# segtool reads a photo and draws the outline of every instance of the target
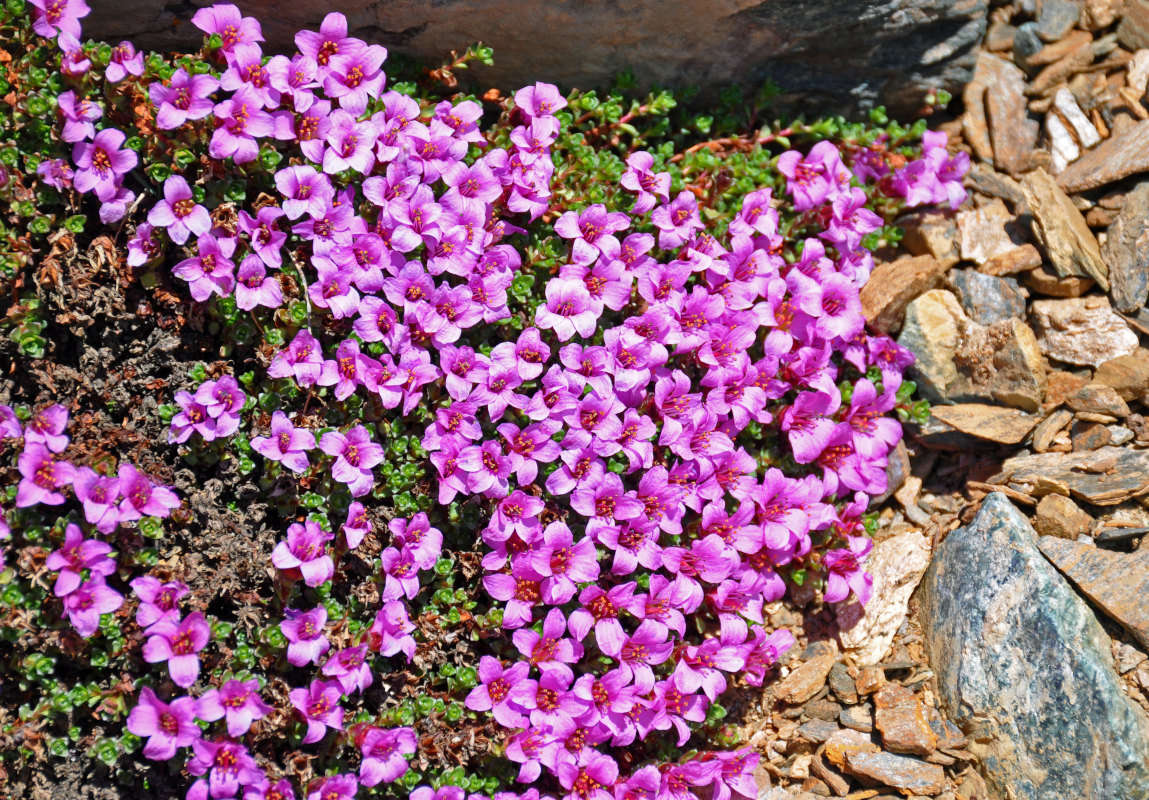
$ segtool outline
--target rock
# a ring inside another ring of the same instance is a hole
[[[1061,87],[1054,95],[1053,106],[1068,123],[1081,147],[1087,149],[1095,146],[1101,142],[1101,138],[1096,128],[1081,109],[1073,95],[1067,87]]]
[[[1149,451],[1112,447],[1105,447],[1090,453],[1046,453],[1016,456],[1005,461],[1001,468],[1010,485],[1019,491],[1028,492],[1041,480],[1051,479],[1063,483],[1072,497],[1095,505],[1110,506],[1149,493]]]
[[[820,755],[816,755],[810,765],[811,773],[826,783],[826,784],[835,795],[842,797],[848,796],[850,784],[848,780],[837,771],[830,766],[826,762]]]
[[[1073,417],[1072,412],[1062,409],[1058,409],[1052,413],[1034,429],[1032,439],[1032,446],[1035,452],[1041,453],[1047,451],[1051,445],[1055,436],[1069,424]]]
[[[895,333],[901,328],[906,306],[917,296],[942,284],[945,269],[934,257],[927,255],[901,258],[896,261],[877,265],[860,293],[863,315],[872,328],[882,333]]]
[[[1086,0],[1082,8],[1079,23],[1083,29],[1095,32],[1105,28],[1112,24],[1121,16],[1124,9],[1125,0]]]
[[[1049,148],[1051,156],[1050,171],[1055,175],[1065,170],[1069,164],[1080,157],[1081,152],[1074,138],[1069,129],[1057,114],[1051,112],[1046,115],[1043,125],[1049,144]]]
[[[1098,383],[1090,383],[1075,392],[1067,398],[1065,402],[1067,407],[1076,412],[1089,412],[1099,414],[1105,414],[1120,419],[1127,417],[1130,412],[1129,407],[1116,390],[1109,386]]]
[[[981,264],[992,258],[1013,251],[1021,242],[1015,241],[1016,233],[1013,229],[1013,217],[1000,199],[994,201],[980,208],[961,211],[956,215],[956,222],[961,238],[961,258]]]
[[[1116,446],[1122,445],[1132,440],[1135,435],[1131,430],[1125,427],[1117,425],[1106,426],[1110,434],[1110,443]]]
[[[1028,243],[988,259],[978,269],[986,274],[999,277],[1009,275],[1013,275],[1040,267],[1042,261],[1039,251],[1032,244]]]
[[[852,655],[856,665],[868,667],[879,662],[889,649],[894,636],[906,617],[909,599],[929,564],[930,552],[929,541],[918,531],[908,531],[877,542],[866,562],[867,572],[874,578],[873,595],[864,609],[855,601],[839,606],[837,616],[840,629],[839,638],[844,649]]]
[[[1098,367],[1093,381],[1113,388],[1123,400],[1132,401],[1141,397],[1149,390],[1149,351],[1139,347],[1134,353],[1105,361]]]
[[[1041,552],[1091,600],[1133,635],[1141,647],[1149,649],[1149,605],[1144,601],[1149,595],[1149,551],[1139,551],[1132,553],[1120,553],[1050,536],[1043,536],[1038,542]]]
[[[835,663],[828,677],[828,682],[834,695],[844,703],[849,704],[857,703],[859,699],[855,684],[855,680],[850,674],[845,665],[840,663]]]
[[[964,309],[970,318],[979,324],[990,325],[1012,318],[1023,319],[1025,315],[1026,303],[1015,280],[997,277],[970,269],[952,270],[947,276]]]
[[[928,755],[937,749],[938,741],[926,718],[925,708],[913,691],[897,684],[886,684],[874,697],[874,722],[881,735],[883,749],[892,752],[906,754]]]
[[[1014,62],[1029,74],[1034,75],[1039,70],[1039,65],[1030,63],[1030,59],[1043,49],[1045,43],[1038,32],[1038,26],[1036,22],[1026,22],[1018,27],[1013,39],[1012,52]]]
[[[841,711],[841,705],[827,698],[813,701],[807,704],[806,709],[806,713],[813,718],[819,719],[825,721],[836,721]]]
[[[1071,430],[1072,444],[1073,451],[1077,453],[1097,450],[1110,444],[1111,440],[1109,432],[1105,425],[1095,422],[1084,422],[1078,421]]]
[[[1045,390],[1045,368],[1034,334],[1022,321],[1010,320],[987,327],[979,325],[968,318],[954,294],[935,288],[909,303],[898,343],[915,353],[917,359],[910,372],[926,398],[935,403],[994,401],[1033,412],[1040,404]]]
[[[1046,494],[1038,503],[1033,525],[1039,534],[1073,540],[1079,536],[1088,533],[1092,526],[1094,520],[1069,498],[1058,494]]]
[[[1022,515],[1003,495],[989,494],[971,524],[951,532],[941,544],[918,592],[923,634],[942,701],[954,721],[965,730],[975,729],[981,752],[981,766],[995,796],[1029,800],[1060,800],[1066,796],[1128,800],[1144,800],[1149,782],[1149,720],[1120,692],[1106,635],[1088,607],[1037,550],[1034,531]]]
[[[1091,278],[1075,276],[1062,277],[1040,268],[1032,270],[1024,276],[1024,282],[1026,287],[1041,295],[1059,298],[1072,298],[1081,296],[1095,285]]]
[[[1125,130],[1115,133],[1095,148],[1084,155],[1058,176],[1057,183],[1064,191],[1072,193],[1087,191],[1122,179],[1131,175],[1149,170],[1149,119],[1130,126]]]
[[[1143,182],[1126,195],[1125,203],[1115,219],[1108,229],[1105,243],[1100,252],[1107,265],[1111,284],[1110,296],[1116,308],[1129,314],[1144,306],[1149,297],[1149,182]]]
[[[758,84],[769,75],[789,91],[806,96],[811,104],[871,107],[882,102],[903,117],[919,106],[931,85],[957,93],[968,78],[986,25],[986,2],[949,0],[844,0],[806,5],[758,0],[682,0],[625,7],[616,3],[548,2],[517,3],[504,0],[357,1],[338,4],[350,21],[350,34],[380,44],[431,65],[440,64],[447,52],[480,40],[494,48],[496,64],[477,75],[483,85],[512,89],[539,79],[584,88],[609,85],[620,70],[631,67],[640,86],[725,86],[738,79]],[[187,22],[199,4],[174,4],[156,0],[94,0],[84,26],[85,36],[114,42],[130,37],[142,49],[168,50],[181,45],[202,45],[202,34]],[[268,52],[289,46],[300,27],[316,30],[331,4],[316,2],[282,3],[266,0],[243,3],[243,12],[259,17]]]
[[[1087,377],[1069,372],[1059,370],[1048,373],[1045,407],[1050,408],[1062,405],[1069,396],[1090,382]]]
[[[992,161],[993,155],[985,109],[986,86],[982,79],[982,71],[975,70],[974,77],[962,90],[962,96],[964,111],[961,118],[963,139],[968,142],[975,155],[983,161]]]
[[[1030,164],[1039,127],[1037,122],[1029,119],[1026,113],[1026,76],[1022,70],[1002,58],[983,51],[978,57],[978,71],[983,73],[986,88],[985,106],[990,138],[993,146],[994,162],[997,167],[1013,175],[1022,173]]]
[[[1123,675],[1135,669],[1148,658],[1146,655],[1132,646],[1122,642],[1114,642],[1113,647],[1113,652],[1118,671]]]
[[[958,232],[954,215],[935,211],[916,211],[898,218],[897,225],[903,229],[902,245],[912,254],[918,256],[933,256],[943,268],[947,269],[957,263],[960,257]]]
[[[932,416],[958,430],[981,439],[1002,444],[1017,444],[1023,441],[1039,422],[1037,417],[1018,410],[983,404],[968,403],[949,406],[933,406],[930,411]]]
[[[1139,343],[1137,336],[1120,316],[1114,313],[1106,298],[1090,297],[1053,300],[1042,300],[1031,302],[1030,315],[1041,352],[1050,358],[1067,363],[1096,367],[1108,360],[1135,352]]]
[[[1126,0],[1122,20],[1117,30],[1118,41],[1128,49],[1133,50],[1144,48],[1149,48],[1149,0]]]
[[[872,737],[868,734],[853,730],[840,730],[829,737],[825,743],[824,754],[831,764],[840,769],[845,768],[848,754],[860,752],[875,753],[880,752],[880,748],[874,743]]]
[[[844,708],[839,716],[839,720],[842,725],[848,728],[868,733],[873,730],[873,718],[872,713],[868,705],[855,705]]]
[[[1149,50],[1141,49],[1134,53],[1127,64],[1126,75],[1126,87],[1133,92],[1135,97],[1143,97],[1149,84]]]
[[[872,502],[876,505],[882,503],[896,492],[903,486],[910,475],[911,467],[908,453],[905,447],[904,441],[899,441],[898,445],[888,454],[886,470],[887,480],[887,487],[884,493],[875,497]]]
[[[990,163],[978,163],[972,165],[966,176],[968,183],[973,188],[985,195],[1002,200],[1022,213],[1025,202],[1024,196],[1019,182],[1011,176],[996,171]],[[992,153],[986,161],[992,160]]]
[[[856,687],[859,695],[864,696],[871,694],[877,691],[880,687],[884,685],[886,680],[883,667],[869,666],[862,669],[856,679]]]
[[[1044,170],[1039,168],[1028,173],[1022,179],[1022,187],[1033,216],[1033,232],[1057,274],[1063,277],[1080,276],[1092,278],[1106,291],[1109,287],[1107,271],[1096,239],[1086,224],[1083,216],[1066,194]]]
[[[775,697],[777,701],[794,705],[804,703],[818,693],[825,684],[827,676],[836,659],[837,648],[828,643],[817,643],[821,645],[799,666],[775,686]]]
[[[826,741],[830,736],[838,731],[839,727],[836,723],[820,719],[813,719],[799,726],[798,730],[798,734],[809,741],[820,744]]]
[[[941,766],[928,763],[915,758],[887,753],[871,753],[856,751],[847,755],[845,772],[891,786],[906,793],[933,796],[940,794],[946,785],[944,771]]]
[[[1045,42],[1051,42],[1059,40],[1077,24],[1082,12],[1081,4],[1068,0],[1044,0],[1041,5],[1037,20],[1036,32]]]

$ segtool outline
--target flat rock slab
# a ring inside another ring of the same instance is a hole
[[[1122,553],[1098,548],[1092,545],[1049,536],[1039,539],[1039,546],[1043,554],[1087,596],[1133,635],[1143,649],[1149,649],[1149,551]]]
[[[860,293],[863,315],[872,328],[883,333],[895,333],[901,326],[907,305],[917,296],[942,284],[945,268],[932,255],[901,258],[892,262],[877,265]]]
[[[1029,492],[1043,481],[1053,481],[1064,485],[1073,497],[1096,505],[1109,506],[1149,493],[1149,451],[1115,447],[1103,447],[1090,453],[1041,453],[1012,457],[1002,464],[1002,474],[1006,476],[1010,486],[1021,491]]]
[[[873,595],[864,608],[855,601],[840,606],[837,613],[840,630],[839,639],[844,649],[851,654],[856,665],[864,667],[876,664],[887,654],[897,631],[906,617],[909,599],[928,566],[930,555],[929,541],[919,531],[908,531],[877,543],[866,562],[866,570],[874,578]]]
[[[1054,300],[1039,300],[1031,303],[1030,314],[1040,351],[1050,358],[1072,364],[1096,367],[1113,358],[1134,353],[1139,345],[1138,335],[1112,309],[1106,297],[1080,297]]]
[[[980,762],[993,796],[1023,800],[1064,800],[1069,797],[1114,800],[1146,800],[1149,796],[1149,720],[1123,693],[1114,669],[1110,641],[1088,606],[1039,552],[1028,520],[1000,493],[989,494],[972,523],[949,534],[940,545],[918,591],[923,632],[943,704],[960,728],[984,745]]]
[[[1011,63],[997,56],[982,52],[978,58],[977,69],[978,77],[986,84],[985,109],[994,156],[994,162],[997,167],[1011,174],[1020,174],[1029,166],[1039,128],[1038,123],[1028,118],[1025,99],[1026,79],[1024,72]]]
[[[830,671],[837,658],[837,647],[824,643],[810,646],[814,652],[806,654],[808,658],[776,685],[774,697],[777,701],[790,704],[802,704],[818,693],[825,684]]]
[[[1003,444],[1017,444],[1023,441],[1038,423],[1039,417],[1018,410],[985,404],[970,403],[948,406],[936,406],[931,408],[930,412],[935,418],[960,431],[985,440]]]
[[[1057,183],[1064,191],[1072,193],[1085,191],[1117,181],[1134,174],[1149,171],[1149,119],[1132,125],[1124,131],[1115,134],[1077,160],[1058,176]]]
[[[1118,310],[1128,313],[1133,312],[1144,306],[1149,296],[1149,182],[1143,182],[1126,195],[1121,211],[1108,229],[1105,243],[1100,252],[1107,266],[1111,284],[1110,294],[1113,304]]]
[[[893,787],[908,794],[934,796],[940,794],[946,785],[944,771],[941,766],[925,762],[920,759],[883,752],[871,753],[856,751],[847,755],[845,771],[851,774]]]
[[[1022,180],[1022,188],[1033,215],[1033,232],[1057,273],[1063,277],[1086,275],[1107,291],[1109,287],[1107,270],[1098,244],[1081,213],[1065,193],[1043,169],[1039,168],[1026,174]]]

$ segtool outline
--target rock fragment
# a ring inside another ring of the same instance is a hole
[[[906,307],[917,296],[942,284],[945,268],[931,255],[902,258],[892,262],[877,265],[860,293],[863,315],[872,328],[883,333],[896,333],[901,327]]]
[[[1084,412],[1108,415],[1121,420],[1130,414],[1130,408],[1114,388],[1098,383],[1091,383],[1079,389],[1066,399],[1066,406],[1076,412]]]
[[[1138,337],[1121,317],[1114,313],[1107,299],[1102,297],[1091,297],[1053,300],[1041,300],[1031,303],[1030,316],[1041,352],[1050,358],[1068,363],[1096,367],[1108,360],[1135,352],[1139,343]]]
[[[1001,200],[995,200],[980,208],[963,210],[956,215],[956,222],[961,238],[961,258],[982,264],[991,259],[1014,250],[1021,242],[1014,240],[1013,217]]]
[[[1124,130],[1116,133],[1077,160],[1058,176],[1057,182],[1064,191],[1073,193],[1087,191],[1122,179],[1149,170],[1149,119],[1131,125]]]
[[[964,433],[992,442],[1012,445],[1021,443],[1039,422],[1036,416],[1014,409],[984,404],[969,403],[946,406],[941,405],[931,408],[931,416]]]
[[[1115,307],[1122,312],[1131,313],[1144,306],[1149,296],[1149,182],[1143,182],[1126,195],[1124,206],[1107,230],[1106,240],[1100,251],[1107,267],[1111,284],[1110,295]]]
[[[1026,304],[1016,281],[1012,279],[997,277],[970,269],[952,270],[947,276],[964,309],[971,319],[982,325],[990,325],[1010,319],[1024,319]]]
[[[1072,498],[1100,506],[1111,506],[1149,493],[1149,451],[1108,446],[1089,453],[1041,453],[1015,456],[1002,463],[1002,474],[1007,476],[1008,484],[1018,491],[1029,492],[1042,481],[1055,481],[1064,486]]]
[[[1038,533],[1044,536],[1050,536],[1074,540],[1079,536],[1089,532],[1094,520],[1069,498],[1058,494],[1048,494],[1039,501],[1033,525]]]
[[[825,643],[819,643],[808,648],[809,654],[803,654],[807,659],[776,685],[775,699],[781,702],[791,704],[801,704],[813,697],[825,685],[827,677],[835,661],[837,653],[836,648]]]
[[[925,708],[913,691],[898,684],[886,684],[874,697],[874,718],[875,726],[881,734],[882,744],[887,751],[905,754],[929,755],[937,749],[938,740],[928,721]]]
[[[1096,239],[1088,227],[1081,213],[1066,194],[1044,170],[1039,168],[1028,173],[1022,178],[1022,187],[1033,215],[1033,232],[1057,274],[1063,277],[1080,276],[1091,278],[1107,291],[1109,287],[1107,271]]]
[[[1094,376],[1094,381],[1113,388],[1121,398],[1128,402],[1144,397],[1149,388],[1149,351],[1139,347],[1134,353],[1105,361],[1099,366]]]
[[[1012,64],[997,56],[983,52],[978,56],[978,70],[983,69],[988,79],[986,83],[985,106],[990,138],[993,148],[994,163],[998,168],[1015,175],[1024,171],[1030,164],[1038,129],[1038,122],[1029,119],[1026,113],[1025,93],[1027,88],[1025,73]]]
[[[857,751],[850,753],[847,757],[846,771],[851,774],[869,779],[895,788],[908,794],[935,796],[941,793],[945,786],[945,777],[943,768],[939,765],[931,764],[916,758],[883,752],[875,753]]]

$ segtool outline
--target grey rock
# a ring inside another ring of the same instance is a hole
[[[839,726],[834,722],[818,719],[813,719],[799,726],[798,730],[798,734],[809,741],[817,743],[822,743],[839,730]]]
[[[735,81],[751,87],[769,77],[824,115],[832,107],[871,107],[880,103],[904,114],[920,106],[929,87],[942,87],[956,94],[969,76],[986,26],[987,0],[704,0],[608,3],[577,0],[352,0],[336,5],[312,0],[290,3],[250,0],[241,4],[243,11],[260,19],[268,50],[291,48],[294,34],[301,28],[317,29],[325,14],[336,9],[348,16],[350,34],[438,66],[449,51],[480,41],[494,47],[495,66],[474,71],[477,82],[509,89],[539,80],[586,88],[609,85],[619,70],[631,68],[640,87],[693,85],[719,87]],[[139,46],[163,50],[202,43],[200,32],[187,22],[202,2],[174,3],[164,0],[92,0],[92,12],[84,21],[85,35],[117,41],[129,37]]]
[[[923,632],[943,704],[966,735],[985,743],[980,766],[994,794],[1019,800],[1060,800],[1068,796],[1114,800],[1144,800],[1149,797],[1149,720],[1121,691],[1114,669],[1109,640],[1088,606],[1037,550],[1033,528],[1003,494],[989,494],[972,523],[951,533],[941,544],[918,592]]]
[[[1016,280],[988,275],[973,269],[952,270],[948,276],[964,309],[971,319],[982,325],[989,325],[1013,318],[1020,319],[1024,318],[1026,307],[1025,299],[1022,295]]]
[[[1101,250],[1101,255],[1108,268],[1111,286],[1110,295],[1114,306],[1122,312],[1131,313],[1142,307],[1149,298],[1149,182],[1143,182],[1126,195],[1125,202],[1117,217],[1108,228],[1106,241]]]
[[[1080,4],[1071,0],[1044,0],[1040,9],[1035,31],[1040,38],[1047,42],[1053,42],[1059,40],[1075,26],[1081,14],[1081,8]]]
[[[873,714],[868,704],[845,707],[842,711],[839,718],[842,725],[848,728],[867,733],[873,731]]]
[[[1136,353],[1139,342],[1138,337],[1124,320],[1114,313],[1106,297],[1079,297],[1063,299],[1034,301],[1030,306],[1030,316],[1041,352],[1050,358],[1067,363],[1097,367],[1111,359]]]
[[[1028,59],[1042,49],[1045,45],[1038,32],[1038,25],[1034,22],[1027,22],[1018,27],[1013,40],[1013,50],[1014,62],[1027,71],[1031,76],[1036,74],[1041,68],[1037,65],[1030,65]]]

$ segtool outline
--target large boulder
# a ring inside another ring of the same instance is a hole
[[[917,109],[930,86],[957,92],[971,74],[975,47],[984,34],[988,0],[625,0],[613,2],[567,0],[355,0],[334,4],[312,0],[235,0],[243,12],[257,16],[271,48],[290,47],[296,30],[317,27],[325,14],[335,9],[347,14],[351,34],[413,56],[436,66],[448,51],[481,41],[494,47],[495,67],[474,73],[482,83],[508,90],[539,79],[581,89],[607,85],[620,70],[632,69],[640,86],[716,86],[735,82],[752,85],[769,77],[821,112],[883,103],[902,113]],[[83,21],[88,35],[109,39],[129,38],[143,47],[170,48],[199,43],[201,33],[186,21],[205,0],[173,4],[162,0],[90,0],[92,14]]]
[[[922,626],[944,706],[979,751],[987,782],[997,797],[1018,800],[1144,800],[1149,797],[1149,720],[1121,691],[1113,664],[1110,641],[1086,603],[1038,551],[1034,530],[1002,493],[989,494],[972,523],[949,534],[939,548],[918,590]]]

